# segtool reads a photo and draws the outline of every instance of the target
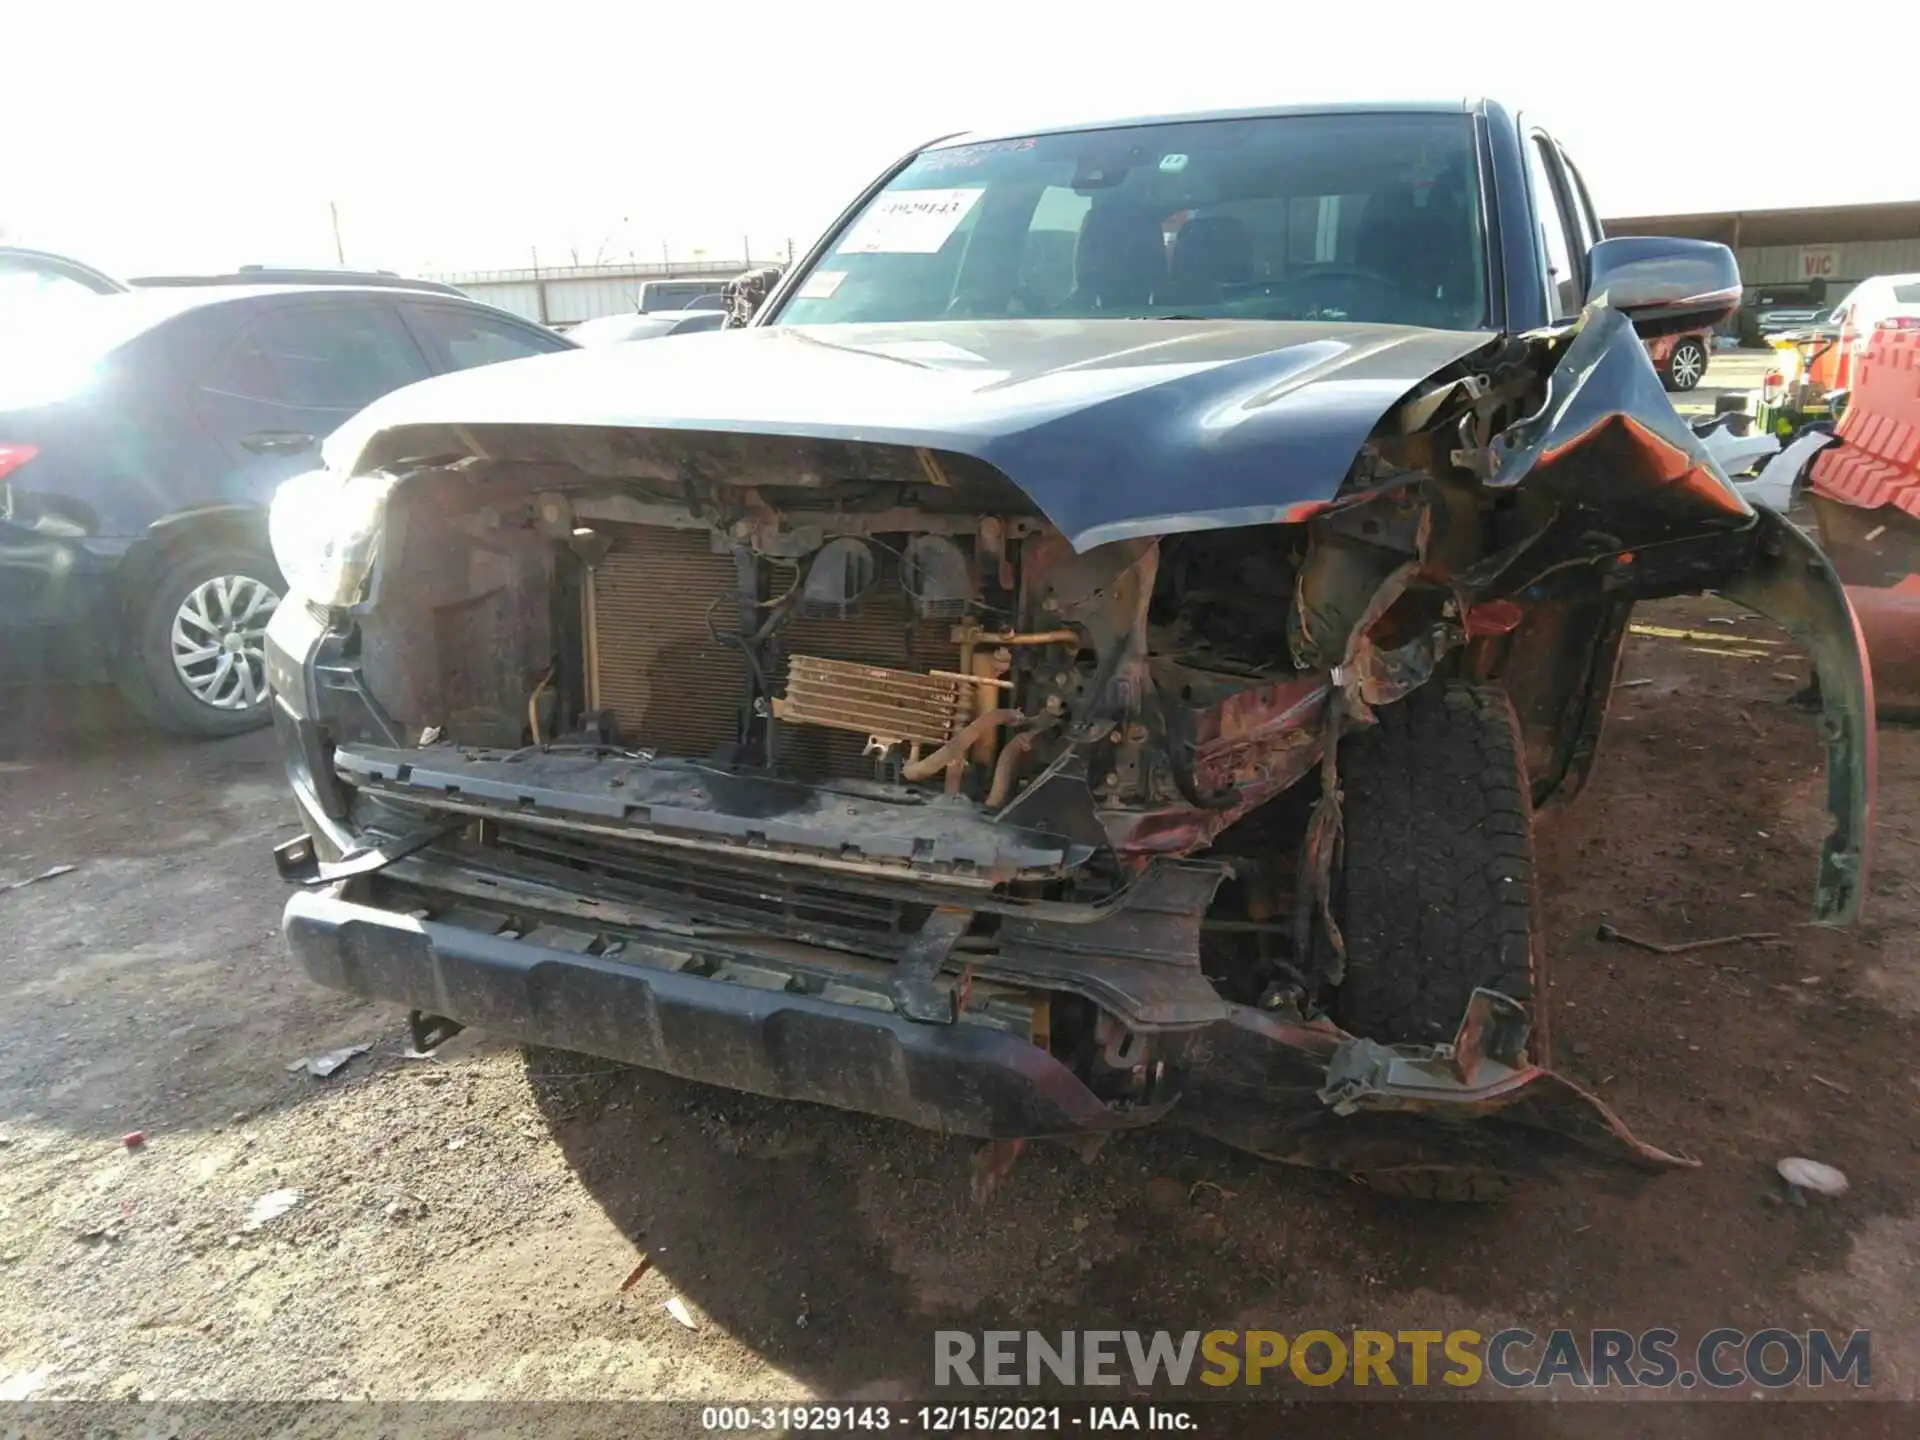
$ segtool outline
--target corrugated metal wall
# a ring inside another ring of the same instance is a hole
[[[1897,240],[1844,242],[1830,248],[1837,251],[1834,277],[1829,282],[1836,304],[1844,291],[1844,287],[1874,275],[1920,272],[1920,238]],[[1800,268],[1801,246],[1741,247],[1737,252],[1742,281],[1747,286],[1792,283],[1803,280]]]
[[[541,320],[539,286],[537,282],[469,281],[459,284],[459,288],[476,301],[503,309],[537,322]]]
[[[553,324],[564,324],[601,316],[633,312],[637,307],[640,278],[603,277],[588,279],[562,279],[545,281],[548,309],[547,322]]]
[[[777,261],[731,262],[701,261],[503,270],[442,274],[431,277],[456,286],[472,298],[539,322],[560,326],[607,315],[629,313],[636,309],[640,284],[649,280],[711,280],[716,293],[727,280],[749,269],[782,263]]]

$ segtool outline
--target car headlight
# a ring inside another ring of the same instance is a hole
[[[297,476],[281,484],[269,507],[269,538],[272,551],[291,593],[329,607],[352,605],[359,599],[371,569],[387,498],[396,482],[394,476],[378,472],[344,478],[332,471],[320,470]]]

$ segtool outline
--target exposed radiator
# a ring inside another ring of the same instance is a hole
[[[622,740],[685,758],[703,759],[736,740],[747,689],[747,665],[740,651],[714,643],[706,618],[710,605],[721,634],[737,628],[735,567],[731,556],[711,552],[708,531],[608,525],[613,544],[593,574],[593,590],[601,705],[616,716]]]
[[[736,570],[731,556],[712,552],[709,531],[632,525],[606,525],[611,547],[593,574],[593,603],[601,706],[614,714],[623,740],[685,758],[705,759],[736,740],[748,685],[746,661],[738,650],[714,643],[706,618],[711,606],[714,627],[724,635],[738,629]],[[920,672],[958,669],[958,650],[950,638],[951,622],[918,620],[889,560],[876,583],[847,618],[794,617],[781,631],[769,656],[768,682],[776,694],[786,693],[789,656],[814,656],[861,665]],[[871,776],[874,763],[864,755],[865,735],[815,725],[787,724],[778,727],[776,761],[782,770],[809,778]],[[794,574],[783,567],[771,580],[776,594],[792,583]]]

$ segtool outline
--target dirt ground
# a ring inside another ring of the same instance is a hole
[[[1271,1168],[1175,1130],[1118,1139],[1094,1157],[1036,1146],[984,1205],[970,1201],[968,1143],[823,1109],[758,1100],[466,1033],[428,1060],[407,1060],[403,1016],[309,987],[282,956],[270,845],[292,833],[270,735],[202,746],[159,740],[118,723],[108,696],[18,697],[0,753],[0,881],[77,867],[0,897],[0,1396],[196,1398],[902,1397],[926,1393],[934,1327],[1430,1328],[1871,1327],[1876,1394],[1920,1396],[1920,1214],[1914,1207],[1920,982],[1913,939],[1920,910],[1920,733],[1884,728],[1871,918],[1847,932],[1808,925],[1824,782],[1810,717],[1787,703],[1805,669],[1781,635],[1710,599],[1644,608],[1635,639],[1593,790],[1541,829],[1555,1040],[1562,1068],[1598,1089],[1646,1138],[1702,1162],[1634,1191],[1544,1184],[1499,1207],[1430,1207],[1381,1197],[1338,1177]],[[1783,1202],[1771,1165],[1785,1153],[1811,1154],[1847,1171],[1851,1193],[1798,1208]],[[1662,940],[1772,930],[1784,938],[1667,959],[1597,940],[1600,920]],[[302,1057],[361,1042],[373,1048],[326,1081],[287,1069]],[[1576,1435],[1573,1406],[1538,1405],[1519,1434]],[[291,1210],[254,1226],[249,1207],[274,1191],[298,1191]],[[623,1292],[642,1251],[651,1268]]]

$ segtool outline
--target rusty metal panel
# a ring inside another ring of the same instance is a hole
[[[745,659],[736,648],[715,643],[706,618],[710,605],[722,634],[738,624],[733,604],[738,585],[732,556],[712,553],[706,531],[609,525],[614,544],[594,574],[594,598],[598,629],[601,703],[617,717],[623,739],[673,755],[702,759],[736,740],[748,679]]]

